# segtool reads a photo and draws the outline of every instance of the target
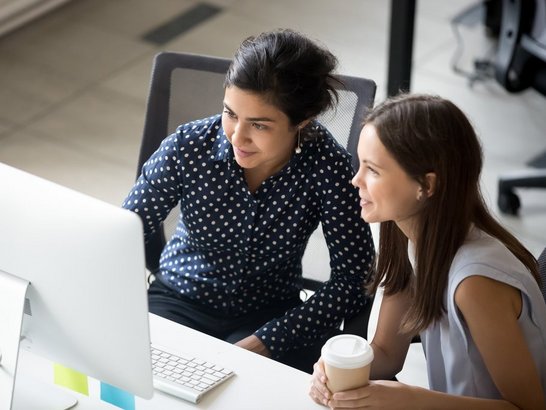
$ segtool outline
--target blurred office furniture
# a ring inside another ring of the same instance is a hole
[[[451,62],[452,70],[457,74],[467,78],[469,87],[473,87],[476,82],[487,81],[494,78],[494,61],[497,50],[497,40],[499,36],[502,0],[481,0],[466,7],[456,15],[452,17],[450,21],[456,42],[456,47]],[[462,62],[465,50],[465,45],[464,36],[461,28],[471,29],[477,26],[484,26],[486,38],[492,39],[489,50],[485,50],[484,55],[473,59],[471,69],[465,68]]]
[[[402,91],[410,92],[411,80],[414,31],[416,4],[416,0],[391,0],[389,47],[388,66],[387,91],[387,96],[393,96]]]
[[[231,60],[223,58],[183,53],[163,52],[156,55],[154,60],[143,135],[138,163],[137,178],[144,163],[159,146],[162,140],[175,131],[178,125],[194,120],[221,113],[224,90],[223,82]],[[346,88],[339,88],[339,103],[336,109],[323,114],[318,118],[353,156],[353,167],[358,168],[358,160],[356,152],[361,126],[366,112],[373,104],[376,86],[373,81],[361,78],[339,75]],[[159,266],[159,258],[166,241],[173,234],[178,218],[179,210],[176,206],[153,237],[149,238],[146,248],[146,260],[148,269],[153,273]],[[354,320],[345,322],[345,331],[366,335],[372,300]],[[304,262],[304,273],[303,288],[315,292],[322,284],[322,280],[311,279]],[[322,234],[315,232],[309,242],[313,243],[317,240],[313,236]],[[324,262],[328,266],[329,258]]]
[[[503,0],[498,49],[495,64],[495,74],[497,81],[501,84],[510,92],[518,92],[531,87],[546,96],[546,0]],[[520,201],[513,189],[518,188],[546,188],[546,153],[542,153],[528,164],[544,169],[533,169],[526,171],[517,171],[500,177],[498,185],[498,205],[501,211],[509,214],[516,215],[520,206]]]

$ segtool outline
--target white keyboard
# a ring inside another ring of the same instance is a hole
[[[152,355],[153,383],[156,389],[175,396],[193,403],[198,403],[203,395],[229,378],[234,375],[233,371],[203,360],[187,355],[175,354],[160,346],[152,345],[151,349]]]

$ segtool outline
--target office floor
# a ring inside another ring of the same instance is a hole
[[[346,0],[335,2],[328,0],[208,0],[207,4],[218,7],[220,12],[160,45],[143,39],[144,35],[200,3],[190,0],[73,0],[64,6],[0,39],[0,161],[62,184],[117,205],[121,202],[134,181],[152,58],[160,50],[184,51],[230,57],[241,40],[246,36],[277,27],[295,28],[324,43],[340,60],[340,73],[372,78],[378,85],[376,101],[385,99],[390,2],[383,0]],[[471,88],[467,79],[453,72],[450,64],[458,47],[449,20],[475,1],[463,0],[440,2],[433,0],[419,0],[417,13],[412,91],[436,93],[451,99],[468,114],[482,139],[485,155],[483,191],[493,210],[504,224],[537,255],[546,244],[546,190],[521,190],[522,209],[518,218],[499,215],[496,205],[497,177],[504,172],[525,167],[526,162],[546,148],[546,98],[531,90],[515,95],[508,94],[492,80],[476,83]],[[490,53],[492,45],[482,26],[460,26],[464,45],[459,65],[468,72],[474,58],[481,58]]]

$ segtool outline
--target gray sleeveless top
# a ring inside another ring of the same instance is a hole
[[[421,338],[427,360],[429,385],[431,389],[451,394],[494,399],[501,399],[500,394],[493,382],[460,312],[456,306],[454,298],[455,291],[463,279],[476,275],[484,276],[510,285],[521,291],[523,304],[519,323],[539,373],[543,390],[546,398],[546,304],[536,281],[521,262],[498,240],[475,228],[470,232],[466,242],[456,254],[449,272],[449,281],[444,300],[447,312],[441,320],[421,333]],[[410,261],[414,259],[413,250],[409,247]]]

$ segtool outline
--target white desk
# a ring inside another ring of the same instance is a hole
[[[224,366],[233,370],[237,374],[210,392],[196,405],[156,391],[151,401],[135,397],[136,410],[155,409],[168,410],[173,409],[220,409],[224,410],[261,409],[325,409],[312,401],[308,395],[310,375],[204,334],[154,315],[150,313],[151,338],[154,343],[182,351]],[[21,355],[19,366],[20,371],[31,374],[40,379],[52,383],[52,371],[50,363],[27,352]],[[75,393],[80,398],[76,410],[96,409],[120,409],[100,400],[97,382],[90,378],[89,397]]]

